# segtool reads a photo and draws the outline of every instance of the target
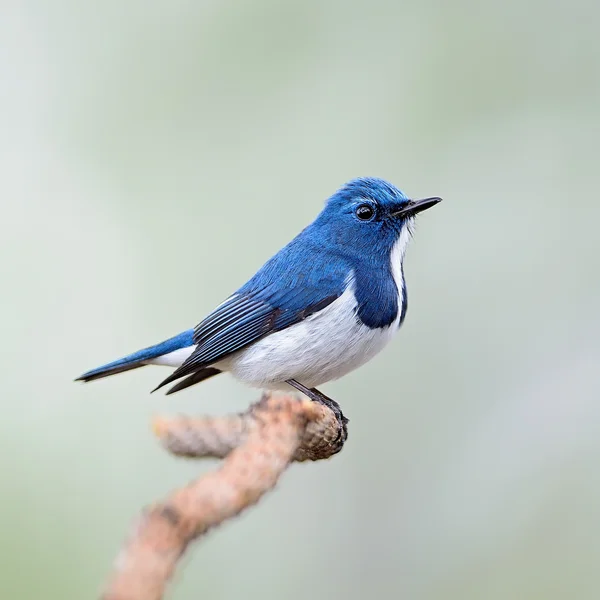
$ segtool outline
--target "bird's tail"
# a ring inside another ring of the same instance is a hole
[[[153,346],[146,348],[104,365],[86,372],[76,379],[76,381],[91,381],[144,366],[158,359],[156,362],[161,362],[159,358],[178,350],[190,347],[194,345],[193,336],[194,330],[190,329],[180,334]],[[167,361],[162,364],[169,364]]]

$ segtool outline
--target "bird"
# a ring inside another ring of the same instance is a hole
[[[405,320],[408,305],[403,263],[406,249],[413,235],[415,216],[441,202],[441,197],[413,200],[385,179],[362,177],[348,182],[331,195],[314,221],[264,264],[254,275],[195,326],[166,340],[84,373],[75,380],[88,382],[148,365],[165,365],[175,368],[152,392],[173,383],[166,393],[172,394],[225,372],[244,383],[265,390],[297,390],[315,401],[329,404],[333,401],[316,387],[347,374],[368,362],[389,343]]]

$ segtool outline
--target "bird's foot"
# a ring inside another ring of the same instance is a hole
[[[305,395],[312,400],[325,406],[331,410],[340,424],[340,430],[337,441],[345,442],[348,435],[347,428],[347,424],[349,421],[344,415],[338,403],[315,388],[309,388],[293,379],[285,381],[290,385]]]

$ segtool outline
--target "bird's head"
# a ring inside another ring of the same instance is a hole
[[[347,183],[329,198],[324,209],[316,221],[329,229],[330,240],[345,247],[365,251],[376,248],[391,251],[398,241],[402,240],[402,255],[411,235],[416,215],[442,201],[438,196],[413,201],[397,188],[385,180],[377,178],[358,178]]]

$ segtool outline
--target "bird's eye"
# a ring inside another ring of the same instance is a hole
[[[375,213],[374,209],[371,205],[367,204],[362,204],[356,208],[355,213],[357,218],[362,221],[369,221],[374,217]]]

